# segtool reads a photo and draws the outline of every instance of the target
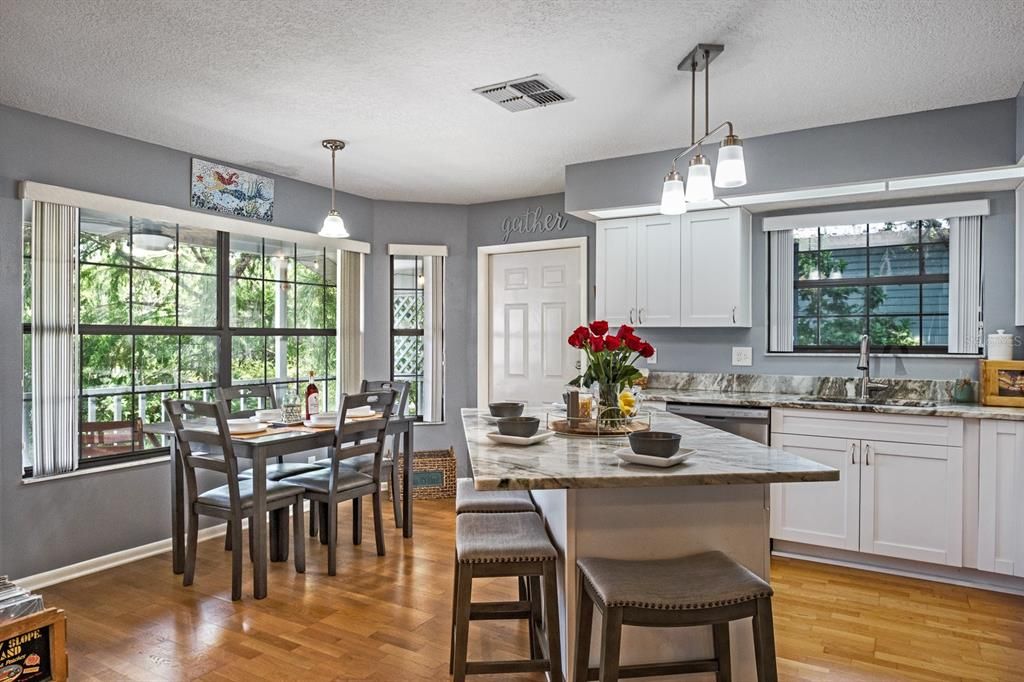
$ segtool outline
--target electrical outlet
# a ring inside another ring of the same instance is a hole
[[[732,347],[732,366],[744,366],[748,367],[752,365],[752,347]]]
[[[647,365],[653,365],[657,364],[657,353],[656,348],[654,352],[648,359],[647,357],[646,361]]]

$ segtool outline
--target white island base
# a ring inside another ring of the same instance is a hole
[[[573,680],[573,653],[575,645],[577,588],[576,559],[589,556],[634,560],[672,558],[714,549],[720,550],[766,580],[769,576],[769,492],[766,484],[624,488],[587,488],[531,491],[559,551],[558,573],[563,657],[566,679]],[[708,658],[712,657],[711,627],[669,628],[644,628],[624,626],[621,643],[622,665]],[[731,653],[734,680],[756,680],[751,618],[731,623]],[[590,665],[598,665],[600,636],[600,615],[595,609]],[[714,680],[714,673],[685,676],[688,681]]]

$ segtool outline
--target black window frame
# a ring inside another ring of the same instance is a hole
[[[124,264],[91,263],[83,260],[79,251],[79,264],[93,264],[127,269],[129,273],[128,324],[79,324],[79,338],[94,335],[114,335],[131,337],[131,382],[115,395],[127,396],[130,402],[127,420],[134,422],[146,416],[137,414],[138,395],[153,394],[154,390],[137,390],[137,338],[148,336],[216,338],[217,375],[213,381],[182,386],[182,343],[178,343],[174,387],[162,392],[179,395],[186,391],[232,386],[232,342],[235,337],[264,337],[264,358],[270,337],[297,338],[300,345],[303,338],[335,338],[338,332],[336,308],[339,282],[329,282],[326,273],[328,262],[327,247],[320,247],[323,279],[320,283],[300,282],[297,278],[297,267],[292,279],[296,324],[298,315],[298,284],[319,287],[322,298],[321,328],[263,326],[259,328],[231,326],[231,288],[233,281],[230,265],[232,233],[190,225],[174,223],[175,262],[174,269],[141,265],[129,254]],[[134,271],[166,272],[175,274],[175,322],[180,322],[181,308],[179,275],[184,274],[206,274],[216,281],[216,313],[214,326],[134,324]],[[183,228],[203,231],[213,235],[216,248],[216,265],[212,272],[201,273],[181,269],[179,253]],[[79,470],[145,459],[165,454],[170,450],[166,444],[119,453],[79,458]],[[264,383],[273,386],[289,386],[300,392],[305,378],[299,365],[295,376],[284,380],[268,377],[265,359],[263,381],[237,381],[239,385]],[[25,293],[25,272],[31,272],[31,251],[28,245],[29,223],[23,226],[22,262],[23,272],[22,297]],[[325,374],[316,376],[337,384],[336,368],[328,365],[331,354],[330,343],[326,343],[324,361]],[[79,415],[83,410],[83,403],[88,397],[82,385],[83,364],[79,347]],[[146,220],[144,216],[123,216],[129,223],[129,250],[131,249],[134,220]],[[285,240],[276,240],[290,244],[297,265],[299,250],[313,248]],[[22,320],[23,340],[32,336],[31,320]],[[23,478],[33,476],[33,466],[23,466]],[[23,405],[32,401],[31,393],[23,391]],[[261,240],[261,264],[265,255],[266,238]],[[261,320],[266,321],[262,308],[264,304],[261,296]],[[330,319],[334,320],[334,327],[325,327]],[[335,298],[332,302],[328,293],[333,289]],[[263,282],[278,281],[264,277]],[[133,424],[132,443],[136,439]],[[27,373],[31,367],[25,366],[22,370]],[[335,314],[330,315],[328,305]],[[144,445],[150,441],[143,437]],[[81,233],[81,218],[78,227]]]
[[[945,314],[925,313],[923,286],[927,284],[946,284],[948,292],[949,270],[943,273],[926,273],[925,262],[925,245],[941,243],[924,241],[924,233],[927,228],[926,223],[936,219],[922,218],[917,220],[895,221],[902,224],[916,223],[917,241],[918,274],[913,275],[871,276],[871,225],[888,223],[852,223],[851,226],[864,226],[865,277],[852,278],[800,280],[795,266],[792,293],[794,298],[799,290],[821,290],[830,288],[861,287],[866,294],[863,314],[855,316],[863,318],[865,333],[871,334],[871,320],[878,318],[916,318],[923,343],[924,317],[948,317],[948,310]],[[870,286],[918,285],[918,307],[916,313],[870,313],[867,297]],[[798,345],[796,330],[797,320],[813,318],[817,320],[816,329],[820,339],[822,313],[820,303],[816,306],[817,314],[813,316],[800,316],[794,300],[792,330],[794,343],[793,350],[778,354],[796,354],[831,353],[840,354],[858,352],[859,345]],[[909,355],[959,355],[949,353],[948,345],[922,345],[915,346],[887,344],[874,347],[879,352],[896,352]],[[823,225],[817,228],[818,248],[814,251],[820,254]],[[800,252],[798,246],[794,243],[793,262],[799,261]]]

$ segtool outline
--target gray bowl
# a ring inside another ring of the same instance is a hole
[[[680,447],[681,435],[676,433],[652,431],[638,432],[629,434],[630,447],[635,453],[644,455],[662,457],[670,457],[678,452]]]
[[[526,403],[509,401],[503,402],[494,402],[489,404],[490,414],[495,417],[518,417],[522,415]]]
[[[514,416],[499,419],[497,423],[499,433],[503,435],[527,438],[531,437],[538,432],[540,420],[536,417],[528,417]]]

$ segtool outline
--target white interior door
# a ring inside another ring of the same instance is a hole
[[[568,346],[567,337],[582,322],[581,295],[580,251],[574,247],[547,250],[489,255],[490,290],[490,354],[491,362],[489,400],[521,400],[533,404],[559,400],[565,384],[578,374],[579,351]]]

